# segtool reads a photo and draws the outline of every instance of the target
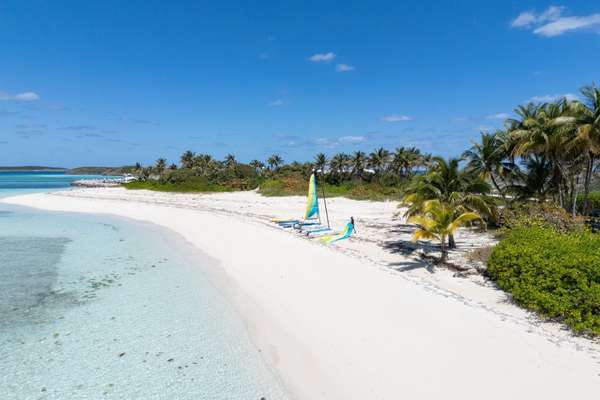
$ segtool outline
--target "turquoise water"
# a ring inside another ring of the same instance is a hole
[[[285,399],[284,389],[251,342],[242,321],[223,296],[210,283],[203,271],[209,261],[173,233],[152,225],[116,218],[83,214],[46,212],[0,203],[0,366],[0,399]],[[34,187],[0,190],[0,197],[26,190],[40,190]],[[44,181],[55,189],[62,185],[45,176]]]

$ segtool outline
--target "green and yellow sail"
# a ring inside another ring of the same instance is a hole
[[[307,204],[305,213],[304,218],[306,220],[319,218],[319,206],[318,202],[317,189],[315,176],[313,173],[310,177],[308,188],[308,193]]]

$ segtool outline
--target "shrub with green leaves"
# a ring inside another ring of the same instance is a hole
[[[575,231],[580,231],[584,229],[584,224],[582,218],[574,217],[557,204],[551,203],[525,202],[517,202],[508,207],[502,208],[499,213],[498,223],[500,227],[509,230],[517,227],[545,225],[553,227],[562,232]]]
[[[600,210],[600,191],[593,191],[595,192],[590,192],[588,196],[588,210]],[[583,211],[584,199],[584,194],[579,194],[577,198],[577,206],[579,211]]]
[[[508,234],[494,249],[488,261],[488,270],[491,278],[497,282],[501,288],[509,292],[517,303],[552,320],[564,322],[578,333],[594,335],[600,335],[600,236],[587,231],[573,232],[560,232],[554,228],[542,225],[519,226],[511,230]]]

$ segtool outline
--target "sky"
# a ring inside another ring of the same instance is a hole
[[[581,86],[600,80],[600,2],[595,1],[335,1],[156,1],[0,0],[0,165],[44,165],[70,167],[86,165],[116,166],[138,162],[150,163],[162,156],[175,163],[184,150],[213,154],[218,159],[231,152],[241,161],[263,159],[276,152],[286,160],[309,161],[319,152],[332,153],[416,145],[423,151],[446,156],[460,155],[481,132],[498,129],[516,106],[531,101],[548,101],[563,95],[575,99]]]

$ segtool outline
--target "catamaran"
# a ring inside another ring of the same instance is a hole
[[[354,231],[354,220],[352,218],[342,231],[334,231],[329,224],[329,218],[327,210],[325,197],[323,196],[327,221],[326,225],[322,223],[320,214],[318,196],[315,173],[310,176],[308,187],[307,203],[303,219],[297,219],[293,218],[285,219],[273,219],[273,222],[284,228],[291,228],[310,238],[319,238],[320,242],[328,244],[333,243],[348,238]]]
[[[303,219],[297,219],[293,218],[285,219],[273,219],[273,221],[283,227],[304,227],[321,225],[317,190],[315,174],[314,173],[310,176],[308,188],[307,204]]]

